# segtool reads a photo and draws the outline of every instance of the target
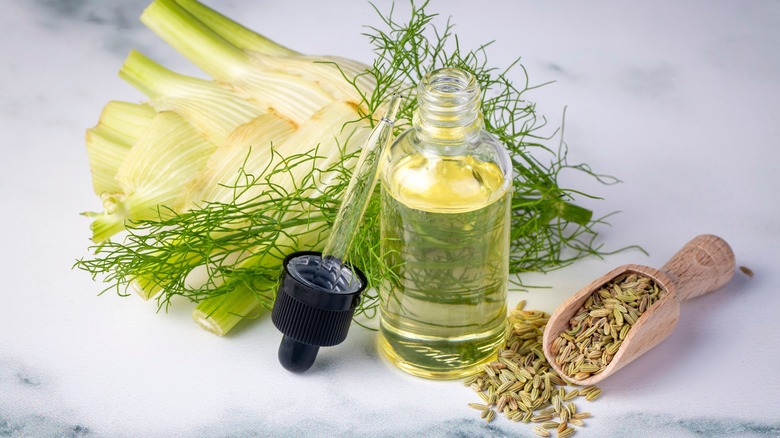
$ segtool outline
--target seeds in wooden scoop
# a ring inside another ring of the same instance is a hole
[[[617,352],[632,327],[643,313],[659,299],[664,292],[648,277],[633,273],[626,273],[619,276],[593,293],[587,298],[582,307],[569,322],[569,327],[550,346],[556,362],[568,377],[578,380],[586,379],[603,371]],[[597,398],[601,391],[580,390],[579,394],[590,400]]]
[[[593,395],[598,388],[590,387],[566,391],[566,381],[552,369],[542,352],[543,332],[550,316],[544,312],[523,310],[525,302],[521,301],[516,308],[510,312],[506,340],[499,352],[497,361],[486,364],[482,372],[465,379],[463,383],[475,390],[487,405],[479,403],[468,404],[473,408],[482,411],[482,417],[488,421],[493,419],[491,406],[504,415],[508,420],[537,423],[532,430],[539,436],[550,436],[557,431],[559,436],[570,436],[576,432],[572,426],[584,426],[583,420],[591,415],[587,412],[578,412],[571,400],[578,397],[594,399]]]

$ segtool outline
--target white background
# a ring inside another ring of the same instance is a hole
[[[548,287],[510,295],[510,304],[526,298],[530,307],[550,311],[569,294],[620,264],[635,263],[659,267],[690,238],[702,233],[718,234],[730,243],[740,264],[756,272],[752,279],[739,271],[725,288],[683,304],[679,327],[664,343],[604,382],[602,399],[579,406],[595,415],[576,436],[776,436],[780,434],[778,280],[776,248],[780,245],[780,179],[778,175],[780,124],[780,5],[777,1],[733,2],[658,1],[628,4],[620,1],[548,2],[486,0],[435,2],[428,9],[452,17],[462,45],[470,48],[491,40],[490,62],[503,68],[520,55],[533,84],[555,81],[529,94],[554,131],[566,107],[565,139],[570,146],[570,162],[588,162],[595,170],[620,177],[622,184],[607,186],[566,174],[561,182],[605,198],[583,203],[601,215],[620,210],[600,232],[606,250],[636,244],[650,252],[628,251],[601,259],[592,258],[546,275],[530,274],[523,281]],[[109,99],[140,101],[143,97],[115,75],[130,48],[136,48],[174,70],[193,74],[197,71],[137,21],[145,1],[0,1],[0,133],[0,228],[3,236],[0,269],[0,436],[532,436],[529,426],[499,418],[486,426],[466,404],[479,398],[458,383],[424,381],[393,370],[375,354],[374,333],[355,326],[343,345],[322,350],[314,368],[306,375],[291,375],[279,367],[275,356],[280,336],[267,317],[245,325],[222,339],[201,330],[190,319],[191,304],[177,302],[168,313],[156,313],[156,304],[133,297],[96,296],[103,286],[71,267],[76,259],[88,255],[89,221],[78,213],[101,208],[92,191],[83,137]],[[363,25],[382,25],[367,1],[214,1],[207,3],[277,41],[304,53],[341,55],[370,63],[372,56]],[[405,18],[409,4],[398,2],[395,13]],[[387,12],[390,2],[378,0],[377,7]]]

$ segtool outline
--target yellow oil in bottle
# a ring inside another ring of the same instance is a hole
[[[511,186],[504,171],[492,162],[483,162],[471,155],[433,156],[421,152],[407,156],[383,171],[383,191],[382,242],[385,259],[393,271],[381,291],[382,299],[379,350],[395,365],[406,372],[427,378],[452,379],[476,373],[481,365],[494,359],[505,330],[508,271]]]

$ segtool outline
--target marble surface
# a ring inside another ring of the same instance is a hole
[[[586,406],[594,415],[576,437],[780,437],[780,320],[775,313],[779,304],[780,188],[778,140],[780,136],[780,2],[767,0],[754,1],[554,2],[461,0],[435,3],[430,8],[454,19],[462,44],[472,47],[492,39],[491,61],[501,67],[520,55],[533,83],[555,82],[530,94],[553,127],[561,124],[564,108],[570,158],[621,178],[622,184],[606,187],[564,175],[565,179],[605,198],[586,202],[600,214],[620,210],[600,234],[607,249],[639,243],[650,255],[630,250],[602,259],[593,258],[546,275],[527,275],[524,281],[548,287],[510,295],[511,304],[525,298],[531,307],[549,311],[573,291],[616,266],[629,262],[659,267],[683,244],[699,233],[716,233],[732,244],[738,263],[756,272],[752,278],[739,272],[725,288],[683,304],[679,326],[663,344],[602,383],[603,398]],[[88,247],[88,220],[77,213],[100,207],[92,192],[83,135],[108,99],[141,100],[142,96],[115,75],[128,51],[133,47],[184,73],[196,71],[137,21],[145,0],[1,0],[0,81],[0,227],[4,235],[0,259],[0,436],[20,437],[405,436],[446,437],[533,436],[529,426],[499,418],[487,425],[465,404],[479,400],[461,384],[415,379],[389,367],[376,355],[373,332],[354,326],[344,344],[323,350],[313,369],[306,375],[287,374],[276,361],[280,336],[267,318],[246,325],[221,339],[194,326],[188,303],[177,303],[168,314],[155,312],[155,303],[108,294],[98,297],[101,286],[70,266]],[[370,62],[372,51],[360,33],[379,22],[367,1],[216,1],[212,5],[282,43],[310,54],[336,54]],[[404,14],[409,5],[399,1],[397,13]],[[383,0],[376,5],[386,11],[390,4]]]

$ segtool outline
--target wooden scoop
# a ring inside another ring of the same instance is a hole
[[[589,385],[600,381],[612,374],[662,341],[672,332],[679,318],[680,302],[701,295],[719,288],[727,283],[733,276],[735,269],[735,258],[732,250],[725,241],[715,235],[700,235],[689,242],[679,251],[659,270],[650,267],[630,264],[619,267],[592,282],[580,290],[559,306],[551,316],[544,332],[543,343],[544,353],[552,368],[568,381],[577,385]],[[552,353],[552,344],[562,331],[569,330],[569,322],[577,313],[591,294],[613,280],[617,276],[626,273],[634,273],[646,276],[654,281],[662,291],[658,300],[643,313],[629,331],[615,355],[603,371],[585,379],[577,380],[565,374],[559,365],[555,364],[555,357]]]

